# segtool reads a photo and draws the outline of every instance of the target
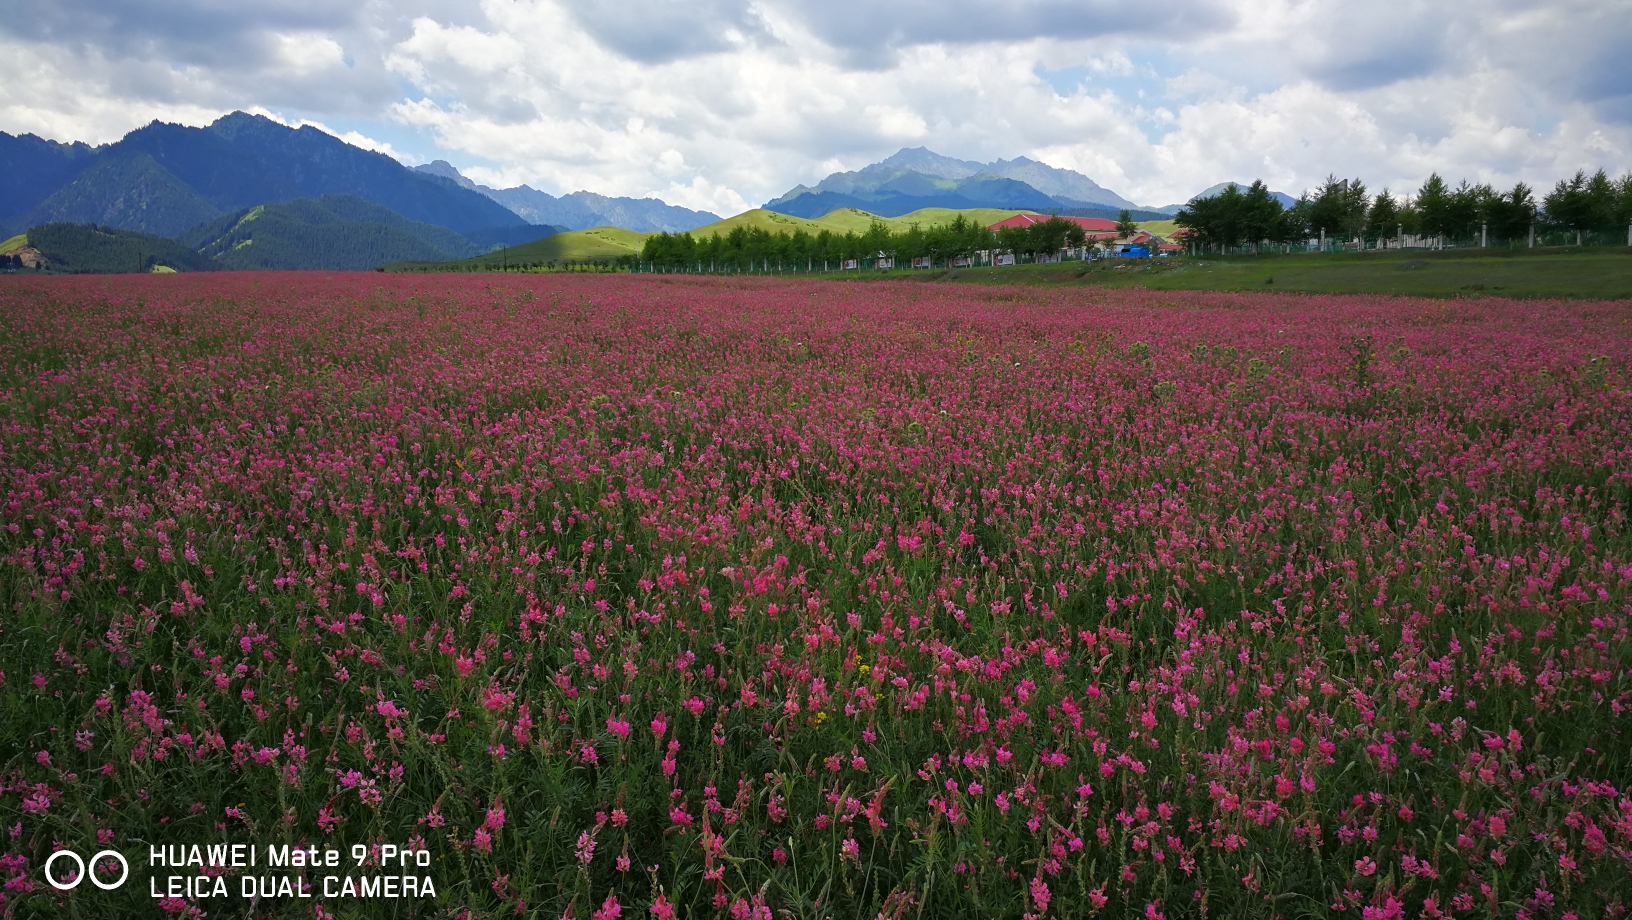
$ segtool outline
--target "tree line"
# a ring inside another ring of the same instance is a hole
[[[1363,240],[1372,244],[1402,235],[1460,243],[1487,239],[1498,242],[1529,241],[1532,232],[1581,244],[1595,234],[1619,243],[1632,221],[1632,173],[1614,181],[1602,169],[1589,176],[1583,171],[1559,182],[1538,202],[1534,190],[1523,182],[1506,191],[1464,180],[1455,189],[1434,172],[1412,196],[1396,197],[1386,188],[1372,197],[1361,179],[1340,180],[1330,175],[1314,194],[1306,193],[1290,207],[1284,207],[1261,180],[1244,189],[1232,184],[1216,196],[1190,201],[1175,217],[1175,223],[1191,232],[1191,240],[1205,247],[1233,248],[1265,244],[1292,244],[1323,236],[1335,240]]]
[[[927,258],[936,266],[950,265],[959,258],[972,258],[977,252],[1008,252],[1023,260],[1081,245],[1086,237],[1080,224],[1055,217],[1026,226],[989,229],[959,214],[949,224],[927,227],[915,224],[897,232],[881,221],[874,221],[865,232],[822,230],[814,234],[799,228],[790,233],[775,233],[759,227],[736,226],[728,233],[695,238],[690,232],[653,234],[646,239],[639,260],[658,270],[732,271],[775,265],[803,269],[840,268],[846,261],[867,262],[885,257],[904,265],[910,259]]]

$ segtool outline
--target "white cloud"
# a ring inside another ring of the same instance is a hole
[[[615,9],[581,0],[273,0],[235,12],[204,0],[182,0],[174,11],[151,0],[64,0],[33,18],[0,20],[0,130],[106,142],[155,117],[198,125],[234,108],[272,108],[294,118],[348,125],[341,138],[413,163],[413,132],[484,184],[645,196],[725,213],[913,145],[972,160],[1027,155],[1078,171],[1146,205],[1172,203],[1217,181],[1259,178],[1294,194],[1331,174],[1363,177],[1372,188],[1411,189],[1434,169],[1455,179],[1543,183],[1582,167],[1632,169],[1632,1],[1625,0],[1501,0],[1462,6],[1403,0],[1361,5],[1334,0],[1184,0],[1152,16],[1109,0],[1024,0],[1007,6],[983,0],[868,0],[644,0]]]
[[[738,214],[753,207],[738,194],[735,190],[715,185],[702,176],[696,176],[688,184],[672,183],[658,196],[668,203],[696,210],[701,210],[723,215]]]
[[[320,33],[281,33],[272,37],[279,62],[294,73],[304,74],[344,66],[345,58],[344,50],[337,41]]]
[[[13,134],[33,133],[50,139],[83,141],[94,145],[116,141],[126,133],[155,119],[198,126],[206,124],[222,114],[221,108],[187,89],[197,89],[202,78],[191,71],[169,72],[161,66],[121,67],[94,53],[78,53],[56,46],[6,42],[0,35],[0,129]]]

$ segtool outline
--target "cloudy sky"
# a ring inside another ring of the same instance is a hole
[[[1332,173],[1399,190],[1412,190],[1430,171],[1478,181],[1547,183],[1578,168],[1632,170],[1632,0],[1487,0],[1476,4],[1398,0],[1167,0],[1155,4],[1096,0],[620,0],[54,0],[0,16],[0,130],[67,140],[109,142],[154,119],[200,125],[237,108],[313,125],[413,164],[445,158],[486,184],[646,196],[729,214],[912,145],[978,161],[1023,155],[1081,172],[1142,205],[1171,204],[1219,181],[1260,178],[1294,195]]]

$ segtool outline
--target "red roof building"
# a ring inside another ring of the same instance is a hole
[[[1063,216],[1060,219],[1075,223],[1083,228],[1089,234],[1107,233],[1116,234],[1116,222],[1110,219]],[[991,225],[988,229],[997,230],[1009,227],[1024,227],[1050,220],[1050,215],[1031,213],[1021,213]]]

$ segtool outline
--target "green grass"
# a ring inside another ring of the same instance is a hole
[[[1285,291],[1315,293],[1389,294],[1440,297],[1489,295],[1524,298],[1567,297],[1589,299],[1632,298],[1632,248],[1569,248],[1527,250],[1454,250],[1435,252],[1344,253],[1182,258],[1151,262],[1107,260],[1086,266],[1082,263],[969,269],[933,273],[889,272],[880,277],[915,277],[926,280],[997,284],[1032,284],[1112,287],[1141,287],[1159,290]]]
[[[0,255],[8,255],[28,245],[28,239],[26,234],[18,234],[0,243]]]
[[[1146,230],[1164,239],[1170,239],[1172,235],[1179,228],[1175,220],[1141,221],[1135,224],[1140,228]]]

